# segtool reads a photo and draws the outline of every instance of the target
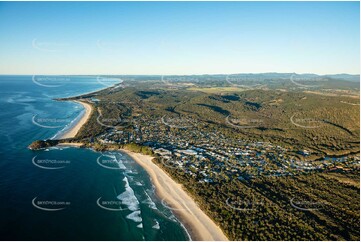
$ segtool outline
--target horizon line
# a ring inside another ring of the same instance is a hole
[[[310,74],[322,76],[335,75],[359,75],[360,77],[360,73],[355,73],[357,74],[351,73],[332,73],[324,74],[308,72],[301,73],[293,72],[241,72],[237,73],[216,73],[188,74],[8,74],[0,73],[1,76],[9,75],[12,76],[37,76],[35,75],[44,76],[103,76],[107,75],[128,76],[192,76],[213,75],[231,75],[250,74],[289,74],[306,75]]]

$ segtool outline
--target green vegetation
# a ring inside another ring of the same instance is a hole
[[[133,143],[129,144],[126,144],[122,146],[123,149],[138,153],[140,153],[146,155],[153,155],[153,151],[149,147],[140,145],[138,144]]]
[[[57,140],[37,140],[33,142],[28,146],[29,149],[34,150],[44,149],[45,148],[57,145],[60,142]]]
[[[307,149],[313,151],[317,157],[358,153],[359,149],[359,106],[347,105],[343,102],[355,102],[353,98],[339,97],[329,97],[307,93],[253,90],[238,93],[218,94],[206,94],[202,92],[191,92],[183,90],[162,91],[150,92],[146,95],[135,89],[130,88],[106,95],[100,97],[101,101],[94,104],[96,109],[87,125],[82,128],[77,138],[84,139],[97,136],[110,128],[101,125],[96,121],[100,114],[98,110],[102,110],[103,114],[99,117],[110,121],[106,125],[115,126],[123,130],[134,130],[131,126],[133,121],[141,118],[159,121],[162,116],[183,117],[191,119],[196,123],[203,132],[214,132],[225,135],[233,140],[265,141],[291,147],[295,150]],[[230,124],[227,124],[227,116]]]
[[[301,87],[278,74],[271,74],[258,83],[248,80],[243,83],[228,79],[224,75],[180,77],[175,81],[165,78],[162,83],[158,77],[128,77],[127,88],[110,88],[96,93],[78,97],[89,99],[95,109],[91,117],[72,142],[82,142],[98,151],[124,149],[144,154],[157,156],[154,162],[184,186],[209,216],[217,222],[231,240],[359,240],[360,217],[359,164],[360,119],[359,100],[352,97],[359,92],[358,83],[342,81],[328,77],[320,83],[320,87],[310,88]]]
[[[292,177],[266,177],[258,178],[248,182],[242,182],[236,179],[219,184],[197,183],[194,178],[178,172],[159,163],[157,163],[188,190],[200,205],[224,230],[231,240],[359,240],[359,229],[360,225],[359,216],[359,203],[360,195],[358,186],[335,181],[330,178],[325,178],[323,174],[303,175]],[[359,181],[359,173],[345,174],[338,174],[329,173],[329,177],[335,175],[355,181]],[[232,207],[227,204],[227,199],[233,200]],[[296,205],[307,210],[293,207],[291,201]]]
[[[208,93],[212,93],[229,92],[237,92],[246,90],[245,88],[235,87],[206,87],[202,88],[196,87],[191,87],[186,90],[193,91],[198,91]]]

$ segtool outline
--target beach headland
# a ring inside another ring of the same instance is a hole
[[[155,157],[132,152],[127,150],[121,149],[121,151],[127,154],[146,170],[150,176],[152,182],[156,188],[156,193],[159,198],[166,203],[166,204],[180,220],[190,234],[192,240],[203,241],[224,241],[228,240],[221,229],[204,213],[182,187],[182,185],[177,183],[160,168],[151,161]]]
[[[227,241],[228,239],[220,228],[220,227],[203,212],[187,192],[183,189],[181,184],[176,183],[170,176],[153,162],[154,157],[137,153],[123,149],[119,150],[127,154],[146,170],[150,177],[152,182],[156,188],[156,194],[165,204],[165,206],[169,207],[181,222],[187,230],[192,240],[203,241]],[[84,147],[84,144],[80,142],[68,142],[68,139],[75,138],[81,128],[88,120],[91,116],[93,109],[92,105],[80,99],[76,100],[68,100],[79,103],[85,107],[85,113],[81,118],[73,127],[63,134],[59,140],[58,139],[54,145],[65,146]],[[46,144],[46,146],[50,146],[54,144]]]

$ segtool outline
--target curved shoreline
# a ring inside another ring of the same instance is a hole
[[[183,188],[181,184],[175,182],[168,174],[151,161],[154,157],[133,152],[123,149],[119,149],[128,155],[144,169],[145,169],[151,179],[152,184],[156,187],[156,193],[158,197],[162,199],[162,203],[165,202],[166,204],[178,218],[189,234],[190,234],[191,240],[204,241],[227,241],[228,239],[223,232],[199,207]],[[70,138],[74,138],[80,129],[89,119],[93,110],[92,105],[84,101],[76,100],[71,100],[81,104],[85,109],[85,113],[77,123],[60,137],[60,140]],[[81,147],[83,143],[60,143],[57,145]]]
[[[63,139],[74,138],[82,126],[87,122],[90,117],[93,110],[93,107],[88,103],[83,101],[77,100],[72,100],[72,101],[80,104],[84,107],[85,111],[85,112],[81,118],[72,128],[68,130],[63,134],[61,136],[59,139]]]
[[[141,166],[146,170],[150,177],[152,182],[156,188],[156,194],[162,199],[162,203],[164,200],[170,208],[178,218],[179,218],[190,234],[192,240],[203,241],[224,241],[228,240],[221,229],[205,214],[183,188],[181,184],[177,183],[160,168],[152,162],[153,157],[151,156],[141,154],[122,149],[119,150],[127,154]]]

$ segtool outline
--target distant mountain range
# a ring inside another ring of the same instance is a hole
[[[323,78],[329,78],[333,79],[340,80],[355,82],[360,82],[360,75],[344,74],[335,74],[321,75],[309,73],[302,74],[292,73],[240,73],[238,74],[233,74],[232,76],[242,77],[249,78],[274,78],[272,79],[278,78],[282,78],[280,79],[286,78],[290,78],[290,76],[294,75],[295,77],[302,78],[318,78],[316,77]]]
[[[326,75],[324,76],[329,77],[335,79],[348,80],[346,81],[360,82],[360,75],[356,75],[344,74],[335,74],[333,75]]]
[[[292,75],[297,78],[328,78],[340,81],[360,82],[360,75],[346,74],[333,74],[321,75],[310,73],[299,74],[295,73],[284,73],[270,72],[268,73],[246,73],[224,74],[216,74],[182,75],[153,75],[155,74],[149,75],[109,75],[105,74],[93,75],[75,75],[77,74],[69,75],[45,75],[47,74],[42,75],[40,74],[36,76],[56,76],[89,77],[95,77],[97,76],[105,78],[105,77],[112,78],[135,77],[143,77],[153,78],[157,79],[162,76],[165,77],[213,77],[213,78],[230,76],[242,78],[267,79],[289,79]],[[30,76],[28,75],[18,75],[4,74],[0,74],[0,76]]]

